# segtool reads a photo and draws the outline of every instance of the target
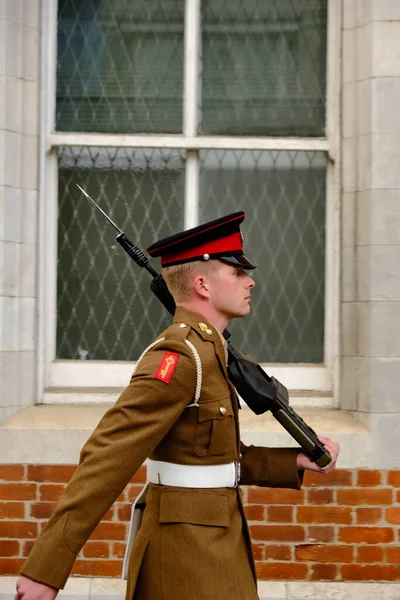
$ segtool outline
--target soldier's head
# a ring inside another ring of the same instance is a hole
[[[247,271],[257,268],[246,257],[243,252],[243,237],[240,231],[240,226],[245,216],[245,212],[237,212],[163,239],[150,246],[147,251],[153,257],[161,257],[162,274],[177,305],[184,306],[198,311],[205,305],[213,307],[218,311],[224,310],[232,316],[228,317],[245,316],[249,311],[250,288],[254,286],[253,280],[248,276]]]

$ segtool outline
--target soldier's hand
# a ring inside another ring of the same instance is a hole
[[[54,600],[58,593],[58,590],[44,584],[36,582],[26,577],[22,576],[18,578],[16,585],[16,591],[15,600]]]
[[[328,473],[335,469],[339,453],[339,445],[333,441],[329,438],[321,436],[318,436],[319,441],[321,441],[324,446],[329,453],[332,459],[330,463],[324,467],[320,467],[318,464],[310,460],[306,454],[301,452],[297,456],[297,465],[298,469],[304,469],[322,473]]]

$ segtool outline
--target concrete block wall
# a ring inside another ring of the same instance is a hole
[[[39,134],[38,99],[40,42],[39,37],[39,0],[1,0],[0,5],[0,423],[23,407],[34,403],[36,394],[35,375],[36,312],[37,242],[38,178]]]
[[[388,426],[384,414],[399,418],[398,393],[400,381],[400,192],[400,113],[398,109],[400,96],[400,2],[388,0],[354,0],[343,2],[343,10],[342,137],[343,190],[342,197],[342,321],[341,408],[369,413],[369,420],[382,418],[382,427]]]

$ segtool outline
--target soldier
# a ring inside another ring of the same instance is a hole
[[[53,600],[66,582],[78,553],[98,523],[142,464],[147,459],[148,482],[136,508],[144,507],[140,528],[136,522],[137,510],[132,524],[125,563],[128,578],[126,600],[257,600],[256,576],[249,535],[238,484],[300,489],[304,468],[325,473],[335,469],[339,446],[327,438],[320,438],[331,455],[332,462],[323,469],[311,461],[300,449],[245,446],[240,442],[237,397],[227,375],[225,342],[222,333],[230,319],[246,316],[250,311],[250,299],[254,281],[246,271],[256,268],[244,255],[240,227],[245,215],[238,212],[159,241],[148,249],[150,256],[161,257],[164,277],[177,305],[173,322],[143,353],[129,384],[116,403],[104,416],[82,450],[78,467],[54,512],[26,560],[17,583],[16,600]]]

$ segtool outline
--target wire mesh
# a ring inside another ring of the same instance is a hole
[[[199,108],[200,133],[227,135],[320,136],[325,135],[327,33],[327,0],[211,0],[202,0],[202,49],[201,102]]]
[[[231,330],[234,335],[235,344],[264,362],[314,363],[323,362],[324,335],[325,251],[325,154],[316,152],[224,151],[209,150],[201,153],[200,188],[201,192],[200,219],[206,221],[237,210],[245,210],[246,218],[242,226],[245,240],[245,253],[258,267],[254,274],[256,285],[252,293],[252,311],[248,318],[232,322]]]
[[[57,359],[136,360],[142,351],[170,321],[170,316],[148,288],[152,277],[129,259],[114,239],[115,231],[76,187],[77,183],[85,189],[136,245],[145,249],[155,240],[183,228],[184,155],[182,151],[131,149],[62,147],[59,151],[59,207],[58,240],[57,317]]]
[[[121,132],[159,132],[174,133],[182,131],[183,57],[184,0],[58,0],[58,35],[56,129],[60,131]]]

